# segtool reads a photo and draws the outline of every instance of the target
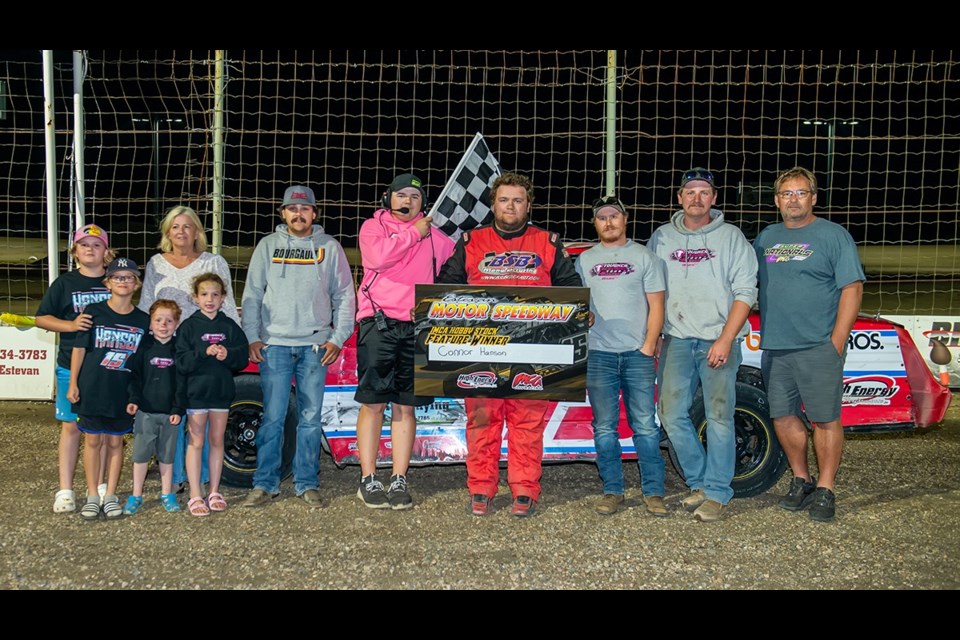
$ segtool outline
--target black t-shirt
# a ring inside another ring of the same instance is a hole
[[[128,388],[131,377],[130,360],[149,330],[150,319],[148,314],[135,308],[128,314],[118,314],[105,301],[88,305],[84,311],[92,316],[93,324],[89,330],[77,332],[73,346],[87,349],[78,378],[80,401],[73,404],[73,411],[80,415],[116,418],[126,416],[126,407],[128,403]]]
[[[111,297],[111,292],[103,285],[103,276],[90,277],[82,275],[79,271],[69,271],[56,278],[44,295],[36,313],[37,317],[49,315],[62,320],[73,321],[90,304],[106,300]],[[57,366],[69,369],[76,332],[60,332]]]

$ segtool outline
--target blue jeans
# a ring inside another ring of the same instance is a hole
[[[327,367],[321,364],[325,350],[315,350],[313,346],[293,346],[267,345],[262,350],[264,360],[260,365],[260,378],[264,402],[263,418],[256,437],[257,453],[257,468],[253,477],[253,486],[276,495],[280,490],[284,426],[291,388],[291,379],[295,380],[298,421],[296,436],[296,450],[293,463],[294,486],[297,495],[319,487],[320,456],[322,444],[322,431],[321,416]]]
[[[185,467],[185,456],[187,445],[189,441],[189,430],[187,426],[187,419],[185,415],[181,417],[181,421],[178,427],[179,431],[176,443],[176,447],[173,465],[173,474],[172,483],[176,485],[188,482]],[[205,436],[201,460],[201,483],[209,483],[209,466],[208,462],[209,448],[209,441],[208,437],[209,423],[205,427]]]
[[[735,472],[736,438],[734,422],[736,398],[736,376],[742,357],[739,339],[734,341],[727,362],[720,368],[710,368],[706,357],[714,341],[664,336],[658,371],[659,385],[658,407],[661,423],[671,442],[690,490],[702,489],[708,499],[727,504],[734,494],[731,484]],[[702,385],[706,420],[707,447],[705,451],[689,415],[697,388]]]
[[[655,420],[654,390],[656,375],[654,358],[637,351],[621,353],[603,352],[590,350],[588,357],[587,390],[593,413],[594,438],[597,455],[596,459],[604,494],[624,495],[624,485],[622,454],[618,431],[621,392],[638,459],[643,496],[664,496],[664,461],[660,451],[660,430]]]

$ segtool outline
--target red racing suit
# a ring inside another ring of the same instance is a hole
[[[507,444],[508,480],[513,498],[526,495],[538,501],[541,489],[544,419],[550,404],[548,400],[469,398],[465,400],[467,416],[467,485],[471,495],[482,494],[492,498],[497,494],[501,443],[504,423],[508,432]],[[494,226],[483,226],[464,233],[457,243],[452,255],[435,281],[442,284],[499,285],[512,286],[584,286],[556,234],[531,225],[512,233],[501,232]],[[502,261],[503,255],[509,252],[514,255],[526,254],[532,259],[523,261]]]

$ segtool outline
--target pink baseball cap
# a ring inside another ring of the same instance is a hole
[[[74,244],[85,238],[92,237],[100,240],[106,248],[109,248],[108,237],[106,232],[102,228],[95,224],[89,224],[81,227],[74,233]]]

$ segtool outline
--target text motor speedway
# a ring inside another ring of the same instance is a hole
[[[465,397],[521,397],[533,399],[584,401],[589,322],[589,289],[581,287],[530,287],[447,285],[417,285],[415,316],[416,345],[415,364],[415,394],[426,396]]]

